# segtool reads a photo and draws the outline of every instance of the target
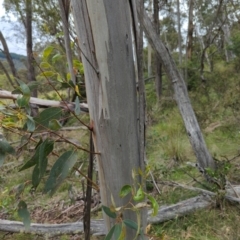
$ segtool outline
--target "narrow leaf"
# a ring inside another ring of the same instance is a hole
[[[41,159],[46,157],[52,152],[54,144],[52,140],[46,139],[43,143],[41,139],[37,145],[35,153],[30,160],[26,162],[23,166],[24,167],[21,167],[19,171],[21,171],[29,168],[35,165],[39,162],[39,158],[41,161]]]
[[[120,237],[122,232],[122,224],[116,224],[115,226],[114,235],[115,239],[118,240],[119,240]]]
[[[110,230],[106,237],[105,236],[104,240],[111,240],[115,229],[115,224]]]
[[[33,118],[34,117],[32,117],[29,115],[27,115],[27,122],[26,123],[27,127],[27,131],[32,132],[35,130],[35,122]]]
[[[124,224],[128,227],[132,229],[137,230],[138,228],[138,227],[137,223],[129,219],[125,219],[124,221],[123,219]]]
[[[106,206],[103,205],[102,208],[105,214],[111,218],[115,219],[117,216],[117,214],[116,213],[111,211],[111,209]]]
[[[26,229],[29,229],[30,227],[30,216],[29,212],[27,208],[27,204],[23,201],[20,201],[18,205],[18,214],[21,219],[22,217],[23,223]]]
[[[158,212],[159,206],[156,200],[152,196],[148,195],[147,194],[147,198],[150,200],[152,207],[153,211],[152,212],[152,216],[156,216]]]
[[[36,123],[40,125],[39,127],[44,126],[45,128],[49,128],[49,122],[54,119],[58,120],[60,119],[62,115],[62,111],[64,111],[60,108],[52,107],[44,110],[35,118],[34,119]]]
[[[68,152],[63,153],[57,160],[54,164],[50,172],[49,178],[48,178],[44,188],[44,193],[48,193],[51,195],[53,195],[56,190],[63,181],[67,176],[72,167],[74,166],[77,160],[77,155],[76,153],[72,151],[68,151]]]

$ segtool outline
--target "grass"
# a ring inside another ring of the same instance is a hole
[[[200,182],[205,182],[203,178],[196,168],[189,166],[189,162],[194,163],[196,160],[187,136],[182,119],[176,105],[168,96],[171,91],[164,77],[164,94],[162,102],[156,105],[156,97],[154,93],[154,85],[151,81],[146,84],[147,108],[147,117],[148,121],[147,132],[147,159],[155,178],[163,194],[159,195],[153,192],[160,205],[173,204],[199,194],[195,192],[170,186],[166,183],[172,181],[192,186],[203,187],[193,179],[195,179]],[[208,147],[212,155],[220,161],[232,158],[238,154],[239,150],[239,140],[240,134],[237,105],[239,96],[236,93],[237,89],[228,90],[215,85],[206,89],[202,89],[197,92],[190,92],[190,97],[205,138]],[[187,216],[177,218],[151,227],[152,234],[156,236],[156,239],[170,239],[177,240],[190,239],[203,240],[207,239],[211,240],[224,239],[235,240],[239,239],[240,232],[238,225],[240,218],[240,211],[239,207],[225,202],[223,208],[218,208],[214,206],[210,208],[197,211]],[[16,213],[15,198],[9,192],[20,182],[24,182],[31,179],[31,171],[18,172],[15,170],[10,174],[1,175],[0,196],[0,207],[5,207],[9,218],[15,220],[19,219]],[[38,191],[32,196],[29,194],[30,186],[26,188],[23,195],[29,203],[30,209],[34,208],[34,204],[50,210],[53,203],[63,200],[68,201],[67,190],[71,182],[77,189],[81,188],[79,179],[71,177],[59,188],[58,194],[51,199],[49,197],[40,195],[44,184],[40,185]],[[228,178],[235,183],[239,183],[240,179],[239,174],[239,157],[232,162],[233,166],[228,173]],[[20,240],[25,239],[27,240],[36,239],[36,236],[25,234],[14,234],[14,239]],[[85,147],[89,140],[82,141],[87,136],[83,133],[77,137]],[[87,153],[82,153],[79,157],[79,164],[87,158]],[[67,138],[76,138],[76,133],[67,132]],[[60,236],[58,240],[70,240],[70,236]],[[61,151],[67,145],[61,145],[56,151]],[[13,239],[13,235],[8,235],[4,239]],[[222,66],[218,65],[219,72],[223,71]],[[5,234],[0,234],[0,240]],[[53,157],[49,162],[53,164]],[[71,119],[69,124],[75,120]],[[228,86],[232,86],[231,82]],[[40,237],[37,239],[45,239]]]

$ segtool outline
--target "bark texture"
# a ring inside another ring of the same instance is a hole
[[[88,103],[91,122],[93,129],[93,136],[95,151],[100,153],[97,157],[100,185],[101,200],[104,206],[112,206],[111,194],[117,206],[121,206],[127,203],[129,199],[119,199],[119,191],[123,185],[132,183],[132,170],[144,164],[140,164],[140,152],[138,136],[138,122],[135,74],[130,23],[130,13],[129,4],[127,0],[119,1],[106,0],[90,1],[82,0],[84,1],[73,0],[71,4],[75,23],[76,30],[82,53],[82,57],[84,68]],[[136,221],[136,214],[127,210],[122,217],[131,219]],[[106,227],[109,231],[114,222],[113,220],[104,215]],[[127,232],[127,239],[134,239],[135,232]]]

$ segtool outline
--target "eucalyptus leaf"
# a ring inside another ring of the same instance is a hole
[[[52,196],[56,190],[67,176],[69,172],[75,164],[77,160],[77,154],[73,151],[67,151],[60,156],[54,164],[50,172],[49,178],[47,180],[44,189],[43,193],[49,193],[51,197]]]
[[[34,118],[35,122],[40,126],[37,127],[42,127],[49,128],[49,122],[54,119],[58,120],[60,119],[62,115],[62,111],[64,111],[60,108],[53,107],[49,108],[48,108],[42,111],[38,116]]]
[[[49,121],[49,128],[54,131],[57,131],[62,128],[62,127],[61,123],[57,120],[55,119],[53,119]]]
[[[128,195],[132,190],[132,186],[128,185],[125,185],[121,188],[120,193],[121,194],[119,194],[121,198],[122,198]]]
[[[54,48],[52,48],[54,47],[50,45],[46,47],[43,51],[43,58],[46,59],[47,59],[52,52]]]
[[[18,205],[18,214],[21,219],[22,217],[23,223],[26,229],[29,229],[30,227],[31,222],[30,220],[30,216],[29,212],[27,208],[27,204],[23,201],[21,200]]]
[[[114,219],[118,216],[117,215],[114,211],[113,213],[110,208],[106,206],[102,205],[102,208],[105,214],[110,217]]]
[[[115,230],[115,224],[110,230],[104,239],[105,240],[111,240]]]

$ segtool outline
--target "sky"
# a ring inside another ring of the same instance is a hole
[[[3,0],[0,0],[0,32],[1,30],[5,38],[9,48],[9,51],[15,53],[26,55],[26,50],[24,40],[23,38],[15,36],[20,32],[19,31],[19,26],[14,16],[11,16],[11,22],[6,22],[8,21],[4,20],[5,13],[4,9],[2,5],[3,4]],[[2,46],[0,43],[0,47],[2,50]]]

